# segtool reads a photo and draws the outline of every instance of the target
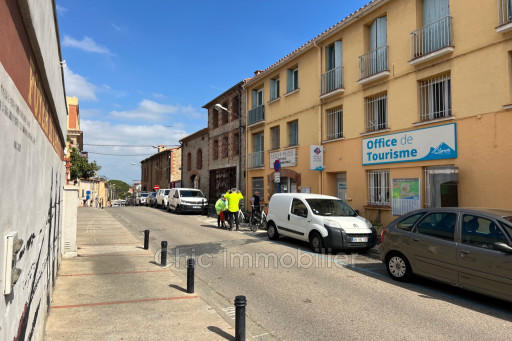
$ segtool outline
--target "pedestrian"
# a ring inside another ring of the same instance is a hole
[[[260,193],[257,191],[256,190],[251,198],[251,203],[252,211],[253,215],[257,213],[258,215],[260,212]]]
[[[228,201],[229,221],[229,230],[231,231],[233,227],[233,219],[236,226],[236,230],[239,231],[240,225],[238,213],[239,209],[239,201],[244,198],[240,191],[235,188],[232,189],[226,193],[225,197],[226,197]]]
[[[228,202],[225,196],[226,195],[222,195],[220,199],[216,202],[215,207],[218,217],[217,221],[218,227],[226,228],[225,221],[228,208]]]

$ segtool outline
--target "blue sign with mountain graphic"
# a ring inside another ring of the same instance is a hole
[[[454,123],[431,127],[378,136],[370,138],[366,138],[362,140],[362,153],[363,165],[368,165],[429,160],[448,159],[457,158],[456,127]]]

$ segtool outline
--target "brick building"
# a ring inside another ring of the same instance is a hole
[[[209,155],[208,169],[209,167],[209,201],[213,202],[229,189],[235,187],[240,189],[245,197],[245,147],[246,143],[245,132],[245,117],[246,99],[245,92],[242,88],[246,81],[245,80],[240,82],[202,107],[208,110],[209,147],[208,151]]]
[[[153,187],[157,185],[161,188],[168,188],[181,187],[181,174],[180,170],[181,164],[181,156],[182,152],[181,147],[175,147],[166,149],[165,146],[159,146],[158,153],[153,155],[145,160],[141,161],[141,184],[142,182],[141,191],[144,192],[149,192],[153,191]]]
[[[180,140],[182,147],[182,187],[189,188],[197,188],[201,190],[208,199],[209,197],[209,181],[208,158],[208,128],[204,128]]]

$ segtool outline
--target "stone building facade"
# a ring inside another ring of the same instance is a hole
[[[181,187],[181,173],[180,169],[181,165],[181,156],[182,152],[181,147],[176,147],[165,149],[165,146],[159,146],[159,150],[157,154],[155,154],[141,162],[141,192],[149,192],[154,191],[154,186],[157,185],[161,188],[168,188]]]
[[[208,159],[208,128],[204,128],[180,140],[182,147],[182,187],[187,188],[195,188],[200,189],[207,198],[209,197],[209,182]]]

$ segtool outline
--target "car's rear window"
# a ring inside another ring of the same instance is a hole
[[[188,190],[181,190],[180,192],[180,196],[183,197],[203,198],[204,198],[204,196],[202,192],[197,190],[196,191]]]
[[[142,192],[141,197],[145,197],[149,196],[149,193],[143,193]]]

